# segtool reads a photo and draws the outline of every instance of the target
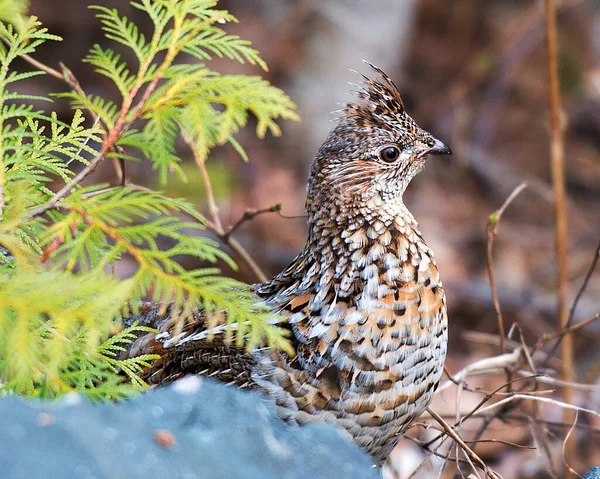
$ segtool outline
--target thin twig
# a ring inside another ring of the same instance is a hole
[[[219,211],[215,199],[210,177],[206,168],[205,161],[198,153],[191,139],[184,135],[184,140],[191,149],[195,161],[201,173],[206,192],[207,203],[210,217],[207,222],[207,226],[217,237],[231,248],[235,253],[251,270],[260,282],[266,282],[268,278],[246,250],[236,239],[231,236],[231,230],[227,231],[224,229],[219,215]]]
[[[504,405],[509,402],[521,399],[524,400],[532,400],[557,406],[563,409],[567,409],[573,411],[580,411],[600,418],[600,413],[596,411],[571,404],[564,401],[560,401],[552,398],[530,394],[518,393],[514,393],[512,396],[502,399],[497,402],[485,407],[480,410],[480,414]]]
[[[498,439],[480,439],[478,440],[464,440],[464,442],[468,444],[473,443],[492,443],[501,444],[517,448],[534,450],[538,449],[534,446],[530,446],[519,444],[512,442],[504,440]]]
[[[31,211],[25,217],[22,221],[27,221],[35,217],[43,214],[48,210],[53,208],[91,173],[97,168],[108,152],[112,147],[119,137],[111,131],[102,145],[101,149],[85,168],[80,171],[73,179],[57,192],[46,203]]]
[[[520,348],[517,348],[512,352],[489,358],[484,358],[468,365],[460,371],[452,376],[450,380],[442,384],[438,389],[438,393],[448,388],[453,384],[457,384],[463,381],[467,377],[475,375],[502,372],[508,367],[516,365],[522,356],[522,352]]]
[[[574,424],[561,422],[562,421],[554,421],[543,419],[539,419],[538,422],[554,427],[558,427],[567,429],[571,429]],[[600,435],[600,428],[589,424],[576,423],[575,427],[579,429],[584,429],[593,433]],[[531,421],[531,417],[526,414],[521,414],[514,413],[503,416],[507,419],[517,420],[522,421]]]
[[[489,216],[486,229],[488,238],[487,245],[487,260],[488,272],[494,308],[496,313],[500,340],[500,354],[504,354],[504,341],[505,335],[502,315],[496,287],[493,265],[493,245],[498,229],[500,220],[505,210],[518,195],[522,191],[528,186],[527,182],[523,182],[515,188],[502,205],[501,207]]]
[[[576,411],[574,421],[572,426],[569,430],[564,440],[563,445],[562,451],[563,457],[563,461],[568,470],[574,475],[581,478],[582,476],[573,469],[568,462],[568,459],[566,455],[566,448],[570,438],[572,434],[576,427],[578,419],[578,413]]]
[[[86,95],[78,80],[72,72],[64,63],[60,62],[59,64],[61,68],[62,72],[61,79],[65,81],[69,86],[79,94],[83,96],[87,96]],[[95,116],[99,116],[93,112],[91,113]]]
[[[244,247],[233,237],[229,237],[226,243],[248,266],[257,278],[259,282],[265,282],[269,279],[267,277],[260,267],[254,260]]]
[[[571,382],[567,383],[559,379],[554,378],[550,376],[540,374],[535,376],[536,381],[547,384],[562,387],[566,386],[571,388],[575,390],[586,391],[596,391],[600,392],[600,385],[586,384],[579,383],[575,382]],[[523,375],[523,377],[528,377],[530,373],[526,371],[519,370],[517,373]]]
[[[535,402],[534,401],[532,409],[533,414],[532,418],[534,422],[532,429],[535,436],[538,432],[537,436],[542,445],[542,448],[547,459],[553,479],[558,479],[558,473],[551,452],[548,434],[548,429],[538,423],[541,414],[542,404]],[[535,366],[532,358],[529,352],[529,348],[524,338],[523,333],[518,323],[515,323],[515,327],[517,328],[521,342],[523,351],[533,375],[538,376],[538,372]],[[532,382],[535,391],[539,394],[537,377]]]
[[[533,422],[531,417],[529,414],[519,413],[508,413],[503,416],[503,419],[508,420],[514,420],[528,422]],[[553,421],[540,418],[538,422],[549,426],[558,427],[566,429],[570,429],[574,424],[569,424],[559,421]],[[587,424],[577,423],[575,428],[588,430],[594,433],[600,434],[600,427]],[[488,417],[487,414],[477,412],[470,417],[480,419]],[[445,419],[453,419],[456,415],[453,413],[440,414]],[[443,437],[448,437],[444,435]],[[428,444],[428,442],[423,444]]]
[[[485,463],[462,439],[443,418],[429,407],[426,409],[430,415],[442,426],[447,435],[451,437],[461,448],[469,459],[477,464],[486,474],[490,479],[499,479],[499,476],[490,469]]]
[[[567,256],[568,240],[566,207],[564,138],[558,70],[558,39],[555,0],[546,0],[546,25],[548,60],[549,86],[549,95],[551,115],[551,140],[550,144],[551,162],[551,169],[555,201],[556,242],[557,264],[558,298],[558,311],[559,329],[563,330],[567,328],[568,318],[567,300],[568,262]],[[564,381],[569,382],[573,381],[573,341],[571,335],[566,335],[563,340],[561,346],[561,357],[563,364],[562,372]],[[575,463],[575,455],[574,442],[572,437],[565,446],[566,462]],[[573,402],[573,391],[566,386],[563,390],[563,397],[568,404]],[[565,422],[572,422],[574,417],[570,410],[565,409]]]
[[[125,129],[118,135],[115,128],[108,133],[99,151],[86,167],[82,170],[68,183],[62,188],[49,200],[43,205],[31,211],[22,221],[27,221],[46,212],[48,210],[55,207],[70,191],[78,185],[91,173],[95,170],[106,155],[115,145]],[[63,74],[52,68],[34,59],[28,55],[22,55],[21,57],[35,67],[50,74],[51,75],[64,81],[81,95],[85,95],[79,83],[70,70],[63,64],[60,65],[63,70]],[[93,111],[96,122],[100,119]]]
[[[590,280],[594,273],[600,257],[600,241],[594,250],[594,255],[583,282],[576,295],[573,303],[571,307],[568,320],[563,331],[565,334],[573,331],[576,329],[571,329],[571,325],[574,319],[578,304],[589,283]],[[558,338],[556,343],[548,353],[544,366],[550,357],[554,356],[562,341],[564,334],[557,333],[553,339]],[[585,322],[577,325],[578,329],[592,320],[596,319],[598,315]]]
[[[511,362],[516,365],[521,355],[520,346],[513,351],[512,355],[507,354],[502,355],[495,358],[485,358],[473,364],[481,363],[486,366],[489,359],[492,367],[487,371],[492,372],[497,372],[497,368],[494,367],[496,363],[500,362],[504,364],[503,371]],[[474,440],[479,440],[482,436],[490,424],[496,419],[501,417],[515,407],[519,402],[507,404],[495,412],[484,417],[481,425],[473,437]],[[507,382],[498,388],[493,392],[488,394],[467,414],[461,418],[461,423],[465,421],[480,410],[496,393],[508,386],[519,380],[519,378],[510,378]],[[461,373],[468,375],[469,368],[479,370],[479,368],[473,368],[474,365],[469,365]],[[514,357],[510,357],[518,352],[518,357]],[[519,389],[521,391],[527,386],[525,385]],[[485,367],[481,369],[482,373],[486,369]]]
[[[65,82],[80,95],[85,96],[85,94],[79,82],[70,69],[67,68],[66,65],[61,62],[59,64],[63,73],[41,62],[26,54],[21,54],[20,58],[32,65],[37,69]],[[96,122],[99,117],[94,112],[91,112],[95,118]],[[6,38],[2,38],[7,45],[11,44]]]
[[[60,80],[64,80],[63,75],[58,71],[48,66],[41,62],[26,54],[23,54],[19,56],[21,58],[39,70],[43,71]],[[6,45],[10,46],[11,42],[5,38],[1,38]]]
[[[207,207],[211,218],[212,228],[219,237],[222,237],[225,233],[220,219],[218,207],[216,203],[210,177],[206,168],[205,162],[198,154],[191,141],[188,143],[192,151],[196,163],[201,173],[203,182],[206,192]]]
[[[246,222],[251,221],[258,216],[262,214],[268,213],[281,212],[282,204],[276,204],[268,208],[260,209],[247,209],[244,213],[228,230],[224,232],[223,238],[225,242],[231,235],[234,232],[243,224]]]
[[[549,430],[540,420],[540,404],[534,401],[533,406],[533,415],[531,418],[532,422],[531,427],[533,436],[541,443],[544,454],[548,463],[552,479],[558,479],[558,471],[555,462],[552,457],[552,452],[550,447],[549,434]]]
[[[467,464],[467,462],[462,459],[455,457],[451,457],[449,452],[445,454],[438,451],[443,445],[446,440],[450,438],[448,435],[441,436],[441,440],[433,449],[428,445],[421,441],[415,438],[408,436],[405,437],[412,441],[416,444],[423,448],[427,451],[427,455],[419,465],[415,468],[407,479],[412,479],[425,465],[432,455],[445,460],[442,466],[442,469],[448,461],[459,462],[463,462]]]
[[[62,71],[62,79],[75,91],[82,97],[86,97],[87,96],[80,83],[72,72],[64,63],[60,62],[59,64]],[[126,166],[124,160],[121,158],[117,158],[113,157],[113,164],[120,186],[124,186],[126,175]],[[102,122],[102,120],[98,114],[88,107],[88,110],[94,119],[94,125]],[[113,148],[118,152],[122,154],[124,153],[124,149],[118,145],[114,145]],[[105,129],[108,126],[104,125]]]
[[[508,413],[519,405],[520,400],[504,403],[501,407],[491,414],[484,417],[483,421],[473,439],[480,439],[487,428],[495,419],[506,417]],[[569,334],[583,328],[591,322],[600,318],[600,312],[593,317],[570,328],[566,331],[562,331],[541,338],[529,353],[531,356],[544,344],[548,341],[555,339],[561,335]],[[489,398],[485,398],[483,402],[473,409],[472,413],[478,410]],[[510,358],[503,359],[508,355],[503,355],[496,358],[510,361]],[[491,372],[496,370],[492,367],[489,371],[481,370],[481,373]],[[474,366],[469,364],[463,371],[466,371]],[[519,388],[519,393],[523,391],[526,386]],[[542,365],[545,365],[549,359],[548,356]],[[570,428],[572,422],[565,421]],[[463,423],[469,415],[462,418]],[[489,358],[493,364],[495,358]],[[540,418],[537,422],[543,422]],[[568,384],[576,384],[572,382]],[[481,361],[486,361],[487,358]],[[447,387],[446,383],[444,386]]]
[[[567,329],[572,324],[577,308],[579,302],[581,297],[585,291],[594,272],[600,258],[600,241],[595,248],[594,255],[592,261],[581,286],[576,295],[570,311],[568,320],[566,325]]]
[[[560,339],[567,335],[569,335],[583,328],[596,320],[600,319],[600,313],[596,313],[596,314],[588,319],[568,328],[564,331],[560,331],[545,335],[540,338],[538,342],[534,347],[532,352],[536,351],[544,344],[555,339]],[[547,362],[552,356],[552,354],[549,354],[545,361],[542,363],[542,367],[546,366]],[[574,381],[568,381],[568,383],[572,383]]]
[[[408,479],[414,476],[422,466],[425,461],[432,455],[447,460],[454,462],[460,462],[465,464],[469,464],[463,459],[453,457],[448,454],[437,452],[445,440],[449,439],[449,436],[444,434],[441,438],[443,440],[433,449],[429,449],[431,448],[427,444],[420,440],[410,436],[405,436],[405,438],[411,441],[427,451],[428,455],[419,467],[412,472]]]
[[[507,387],[508,383],[504,383],[493,391],[485,394],[484,398],[470,411],[466,415],[462,416],[455,426],[456,427],[462,424],[468,419],[476,414],[486,403],[503,389]],[[427,445],[431,445],[442,437],[442,433],[426,443]],[[515,378],[511,380],[511,384],[515,382],[523,380],[525,378]],[[482,433],[478,432],[474,438],[475,441],[481,437]],[[489,416],[485,418],[487,420]]]

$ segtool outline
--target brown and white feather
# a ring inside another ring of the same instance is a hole
[[[162,384],[188,373],[208,375],[239,386],[260,387],[275,404],[282,419],[296,423],[323,421],[341,426],[382,465],[406,429],[427,407],[442,374],[447,344],[447,320],[446,299],[433,254],[424,241],[417,222],[402,201],[403,192],[413,177],[423,168],[427,155],[450,153],[449,148],[419,127],[406,113],[398,90],[385,73],[373,65],[379,79],[363,78],[358,102],[348,104],[312,163],[307,189],[308,238],[304,249],[285,270],[266,283],[256,285],[256,294],[263,302],[286,317],[295,352],[292,356],[276,350],[258,349],[251,355],[218,337],[196,341],[164,341],[172,326],[165,320],[156,320],[163,335],[140,337],[132,349],[137,352],[157,352],[162,358],[144,375],[152,384]],[[192,325],[180,334],[185,338],[207,327],[200,311]]]

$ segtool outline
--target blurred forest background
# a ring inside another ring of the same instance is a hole
[[[244,164],[230,145],[214,151],[208,164],[224,224],[234,224],[248,208],[265,208],[282,203],[282,214],[263,214],[237,229],[235,235],[269,277],[278,272],[301,250],[306,234],[304,212],[305,184],[309,165],[332,124],[330,112],[351,98],[349,82],[358,81],[349,68],[368,73],[363,58],[385,69],[401,90],[407,110],[420,125],[453,147],[453,158],[433,159],[407,190],[405,201],[419,222],[438,263],[447,293],[451,329],[447,369],[454,373],[476,359],[498,353],[497,327],[486,267],[486,221],[521,181],[530,183],[503,215],[495,245],[496,281],[506,329],[518,321],[528,343],[556,330],[556,269],[553,197],[550,175],[548,83],[543,2],[517,0],[295,0],[223,0],[218,4],[241,20],[226,30],[251,40],[271,69],[266,75],[255,67],[217,59],[210,67],[217,71],[262,75],[289,94],[297,104],[303,121],[283,124],[283,137],[257,141],[251,127],[237,137],[248,153],[251,162]],[[567,0],[559,2],[560,74],[566,125],[566,166],[568,201],[570,302],[581,285],[600,239],[600,3],[596,0]],[[65,41],[44,45],[35,57],[54,68],[61,62],[70,68],[88,93],[100,93],[110,99],[105,79],[81,61],[91,44],[103,41],[99,24],[87,7],[92,2],[77,0],[31,0],[30,12]],[[545,460],[538,451],[483,443],[477,452],[504,477],[545,477]],[[576,381],[600,386],[600,322],[594,322],[574,336]],[[585,427],[575,432],[579,459],[573,466],[580,472],[600,463],[600,421],[580,415],[579,420]],[[173,180],[165,187],[168,194],[185,197],[201,206],[206,199],[194,160],[185,157],[184,169],[191,180],[186,184]],[[600,310],[600,274],[595,275],[581,300],[574,321],[586,320]],[[532,429],[525,424],[510,426],[490,427],[490,436],[529,445]],[[425,454],[409,441],[403,441],[398,468],[409,470],[421,461]],[[46,77],[27,80],[31,92],[65,91],[66,86],[58,80]],[[144,20],[125,0],[95,0],[97,4],[116,8],[142,26]],[[137,184],[148,184],[149,163],[128,164],[127,179]],[[575,404],[600,410],[599,390],[575,391]],[[437,397],[436,411],[453,411],[454,392]],[[115,183],[115,171],[107,161],[96,175]],[[557,456],[568,428],[549,427],[557,439]],[[233,275],[248,282],[256,282],[251,270],[243,267]],[[464,392],[463,405],[476,404],[481,397]],[[67,117],[71,114],[65,101],[52,106]],[[562,412],[547,411],[548,420],[562,421]],[[123,261],[121,274],[127,275],[128,263]]]

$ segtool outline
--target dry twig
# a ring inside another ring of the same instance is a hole
[[[520,399],[525,400],[532,400],[556,406],[566,410],[569,410],[574,412],[579,411],[600,418],[600,413],[596,411],[571,404],[564,401],[560,401],[552,398],[531,394],[517,393],[513,393],[511,396],[507,397],[481,409],[480,408],[480,413],[484,413],[490,410],[495,409],[513,401]]]
[[[244,213],[228,230],[224,232],[223,236],[223,240],[227,241],[233,232],[239,228],[243,224],[248,221],[252,220],[258,216],[265,213],[280,213],[282,206],[281,204],[276,204],[268,208],[260,209],[247,209]]]
[[[452,428],[445,420],[429,407],[428,406],[427,411],[442,427],[448,436],[450,436],[461,448],[469,460],[477,464],[486,474],[489,479],[499,479],[499,476],[487,466],[483,460],[474,452]]]
[[[600,256],[600,241],[595,248],[594,255],[584,279],[576,295],[570,310],[567,322],[563,330],[542,339],[547,340],[559,339],[548,353],[544,365],[546,364],[550,357],[554,356],[562,341],[564,335],[575,331],[595,320],[600,317],[600,313],[585,321],[574,326],[572,326],[578,305],[581,298],[588,286],[597,266]]]
[[[467,366],[457,373],[453,375],[450,380],[444,383],[438,388],[438,392],[441,392],[454,384],[458,384],[463,381],[469,376],[502,372],[507,368],[515,365],[522,359],[522,352],[519,347],[512,352],[489,358],[484,358],[473,363]]]
[[[493,303],[497,318],[500,341],[500,353],[504,354],[504,339],[505,335],[502,315],[495,282],[493,263],[493,245],[498,229],[500,220],[505,210],[518,195],[522,191],[528,186],[527,182],[523,182],[515,188],[502,205],[501,207],[489,216],[486,230],[488,238],[487,247],[487,264]]]
[[[217,237],[231,248],[234,252],[251,270],[260,282],[265,282],[268,278],[244,247],[236,240],[230,234],[245,221],[254,217],[263,212],[267,212],[271,210],[278,211],[276,206],[266,210],[259,210],[260,212],[255,212],[253,216],[245,219],[246,215],[236,222],[232,228],[225,230],[220,219],[218,207],[216,203],[212,186],[208,172],[205,163],[205,159],[201,158],[193,144],[192,140],[184,135],[184,140],[188,145],[193,153],[194,159],[201,173],[206,192],[207,203],[210,217],[207,221],[207,226]]]

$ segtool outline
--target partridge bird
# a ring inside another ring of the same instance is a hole
[[[405,111],[398,89],[384,72],[372,65],[379,77],[375,80],[363,77],[358,102],[345,105],[337,124],[319,150],[311,168],[307,188],[308,238],[304,249],[285,270],[266,283],[255,285],[256,295],[274,310],[286,317],[296,355],[291,356],[276,350],[260,349],[251,354],[231,346],[217,336],[209,342],[200,333],[205,326],[201,311],[183,338],[172,341],[168,316],[160,317],[152,305],[146,305],[141,315],[128,318],[129,323],[139,318],[163,331],[159,334],[138,338],[130,354],[155,352],[162,356],[144,376],[150,383],[163,384],[186,374],[203,374],[238,385],[260,388],[275,404],[282,419],[295,423],[322,421],[342,426],[373,458],[378,465],[383,464],[405,430],[427,408],[443,370],[447,346],[447,316],[445,295],[431,250],[426,246],[417,222],[403,202],[403,194],[411,179],[423,169],[427,156],[452,154],[450,148],[419,127]]]

